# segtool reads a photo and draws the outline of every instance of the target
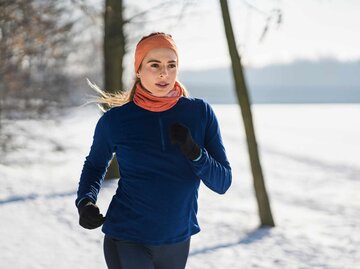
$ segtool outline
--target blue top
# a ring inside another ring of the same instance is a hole
[[[116,192],[113,197],[108,209],[102,231],[111,237],[154,245],[176,243],[187,239],[192,235],[201,231],[196,216],[198,207],[197,202],[199,185],[201,181],[212,190],[220,194],[224,194],[230,186],[232,178],[231,168],[226,156],[217,119],[210,105],[202,99],[185,97],[181,97],[175,106],[165,111],[159,112],[152,112],[138,106],[132,101],[124,105],[112,108],[101,116],[96,126],[92,145],[89,153],[85,160],[77,194],[76,204],[86,196],[95,203],[107,168],[115,151],[119,167],[120,178]],[[201,149],[201,157],[197,160],[189,160],[182,153],[178,145],[171,144],[169,134],[169,126],[173,123],[181,123],[187,126],[191,131],[192,137]]]

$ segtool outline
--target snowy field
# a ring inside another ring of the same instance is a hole
[[[233,171],[233,185],[225,195],[216,195],[201,185],[199,201],[199,220],[202,231],[193,237],[187,268],[194,269],[228,268],[243,269],[252,268],[321,269],[355,269],[360,267],[360,105],[257,105],[252,107],[261,159],[276,226],[272,229],[260,229],[242,122],[239,107],[232,105],[213,105],[222,129],[224,142]],[[95,124],[100,114],[93,106],[74,109],[61,122],[46,122],[20,121],[12,123],[9,128],[18,134],[15,142],[23,148],[12,150],[7,156],[1,155],[0,166],[0,269],[84,268],[89,269],[106,268],[102,250],[103,235],[99,229],[90,231],[80,228],[74,202],[78,181],[84,159],[89,149]],[[104,213],[115,190],[116,181],[106,181],[100,193],[98,204]]]

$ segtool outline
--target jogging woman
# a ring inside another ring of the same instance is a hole
[[[142,38],[136,46],[134,66],[136,80],[131,90],[124,94],[107,94],[103,91],[99,102],[112,107],[102,115],[96,126],[90,151],[85,160],[80,179],[76,202],[79,213],[80,225],[88,229],[93,229],[101,226],[104,233],[104,254],[108,268],[137,269],[185,269],[189,251],[191,236],[199,232],[200,228],[197,219],[197,203],[199,186],[201,181],[214,192],[223,194],[230,188],[232,177],[231,168],[227,158],[216,116],[210,105],[202,99],[191,98],[185,88],[177,79],[179,63],[178,51],[171,35],[160,33],[154,33]],[[116,154],[120,177],[117,189],[104,218],[96,204],[102,181],[114,152]]]

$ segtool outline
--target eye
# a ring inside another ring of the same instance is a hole
[[[176,68],[176,64],[169,64],[169,68]]]
[[[160,66],[156,63],[154,63],[149,66],[156,68]]]

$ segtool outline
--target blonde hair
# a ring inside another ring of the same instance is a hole
[[[87,78],[87,82],[91,88],[97,92],[99,96],[91,96],[89,101],[85,104],[93,103],[97,103],[98,107],[104,112],[108,110],[113,107],[121,106],[133,100],[135,94],[136,84],[141,81],[137,77],[130,90],[123,91],[119,91],[114,93],[107,92],[100,89],[97,85],[93,83]],[[183,92],[182,96],[186,97],[190,97],[190,94],[183,84],[177,81],[183,89]]]

